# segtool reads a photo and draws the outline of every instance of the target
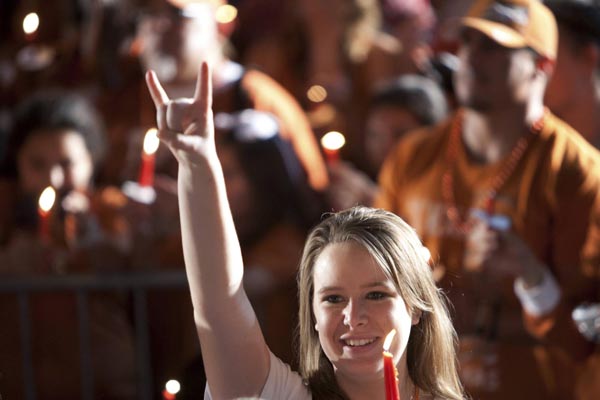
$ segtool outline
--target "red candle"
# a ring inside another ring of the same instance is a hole
[[[39,198],[38,205],[38,214],[39,218],[38,229],[38,234],[40,238],[43,242],[50,242],[50,233],[49,222],[50,212],[54,204],[56,197],[56,192],[51,186],[47,186],[41,194]]]
[[[162,393],[163,400],[175,400],[176,398],[175,394],[168,392],[165,388]]]
[[[335,131],[330,131],[324,135],[321,139],[321,144],[323,148],[326,158],[329,163],[333,163],[339,161],[339,151],[345,144],[345,139],[344,135],[339,132]]]
[[[393,338],[397,330],[393,329],[386,337],[383,347],[384,351],[383,352],[384,374],[386,396],[386,400],[399,400],[400,398],[398,384],[398,373],[393,359],[393,355],[389,351]]]
[[[144,139],[142,155],[142,162],[139,175],[138,184],[143,187],[153,186],[155,162],[155,154],[159,146],[160,142],[157,136],[158,131],[153,127],[146,132]]]

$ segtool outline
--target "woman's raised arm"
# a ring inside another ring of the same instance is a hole
[[[193,98],[170,100],[153,71],[149,71],[146,76],[149,90],[157,110],[157,124],[160,138],[170,149],[179,162],[178,191],[184,257],[194,310],[194,316],[200,341],[207,378],[213,397],[221,399],[258,396],[266,380],[269,369],[269,353],[255,314],[243,288],[243,263],[239,244],[227,198],[223,173],[217,156],[214,136],[211,80],[208,66],[203,62]]]

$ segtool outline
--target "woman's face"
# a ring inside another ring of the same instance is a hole
[[[328,245],[315,262],[313,274],[314,283],[313,310],[320,342],[325,354],[332,363],[338,379],[368,380],[383,377],[382,349],[385,337],[392,329],[396,329],[397,333],[390,350],[394,355],[396,364],[405,363],[405,352],[412,325],[418,322],[418,317],[412,318],[404,301],[395,288],[393,282],[389,279],[364,247],[353,242],[346,242]]]
[[[52,185],[58,192],[68,192],[74,190],[84,192],[90,187],[93,171],[93,164],[91,155],[81,135],[71,130],[66,129],[53,131],[40,131],[32,133],[21,148],[17,157],[19,180],[20,186],[25,193],[38,195],[46,187]]]

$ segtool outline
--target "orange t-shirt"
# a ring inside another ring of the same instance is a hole
[[[547,266],[559,283],[562,294],[561,302],[554,311],[542,317],[534,317],[524,312],[514,292],[512,278],[490,281],[478,273],[466,271],[463,266],[465,236],[447,217],[447,207],[442,195],[442,177],[450,167],[446,160],[449,133],[454,117],[436,127],[415,132],[399,142],[384,164],[380,177],[381,191],[375,205],[397,213],[415,228],[436,262],[435,272],[452,305],[454,323],[463,346],[470,347],[472,338],[483,337],[491,340],[483,347],[497,355],[496,367],[483,368],[482,376],[492,384],[465,381],[465,386],[478,398],[569,398],[572,394],[572,370],[564,370],[566,360],[582,358],[589,354],[590,344],[577,332],[569,312],[579,303],[595,299],[598,294],[597,272],[600,265],[600,206],[600,170],[600,153],[566,124],[548,112],[542,130],[532,141],[515,169],[498,193],[494,213],[510,218],[511,229],[527,243],[539,260]],[[462,216],[482,206],[493,178],[502,170],[503,162],[485,165],[470,161],[461,142],[453,165],[455,203]],[[469,361],[462,356],[461,363]]]

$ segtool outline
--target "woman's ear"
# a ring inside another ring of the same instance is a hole
[[[417,325],[420,321],[420,319],[422,315],[422,310],[416,309],[412,311],[412,325]]]
[[[318,329],[318,325],[316,322],[314,326],[315,331],[316,331],[320,330]]]

